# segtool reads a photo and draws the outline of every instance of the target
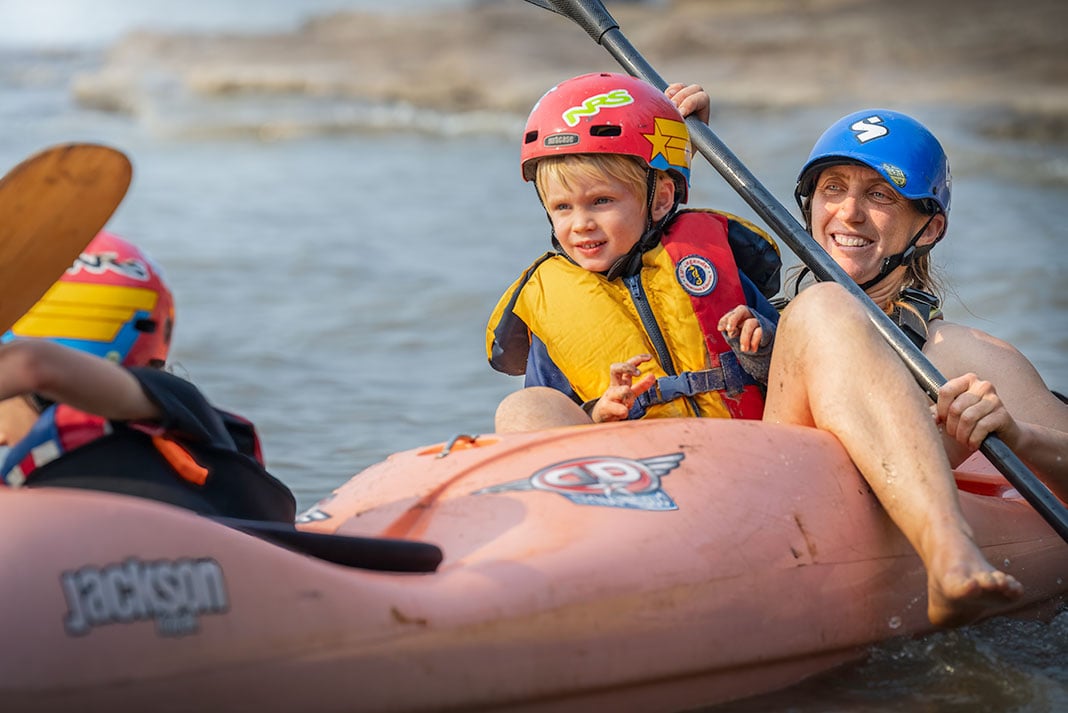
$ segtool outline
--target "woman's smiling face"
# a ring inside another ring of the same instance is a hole
[[[884,260],[905,250],[910,241],[931,217],[918,210],[912,201],[904,197],[879,173],[867,166],[846,164],[831,166],[823,170],[817,179],[811,200],[811,227],[813,237],[855,282],[862,284],[878,275]],[[941,233],[944,217],[936,215],[917,245],[929,244]]]

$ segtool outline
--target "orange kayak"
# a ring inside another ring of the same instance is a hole
[[[239,710],[324,712],[479,710],[538,711],[678,711],[771,691],[857,657],[874,642],[927,632],[925,574],[918,557],[887,517],[833,436],[811,429],[743,421],[686,419],[645,421],[471,438],[400,452],[360,473],[300,517],[298,538],[379,547],[373,569],[329,562],[163,504],[105,493],[42,489],[0,492],[4,652],[0,656],[0,710],[49,711]],[[1068,598],[1068,546],[978,455],[956,472],[964,511],[986,556],[1022,581],[1026,595],[1006,614],[1045,617]]]

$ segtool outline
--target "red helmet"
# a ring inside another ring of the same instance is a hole
[[[617,154],[634,156],[652,168],[668,171],[675,179],[681,203],[687,200],[692,148],[685,122],[675,105],[661,92],[646,82],[628,75],[616,73],[592,73],[566,80],[548,91],[534,107],[527,121],[521,155],[522,174],[526,182],[534,179],[537,160],[550,156],[568,154]]]
[[[106,232],[100,232],[54,285],[2,338],[5,342],[17,337],[47,338],[73,348],[107,358],[127,366],[161,366],[166,362],[175,316],[173,297],[163,278],[159,268],[144,252],[122,238]]]

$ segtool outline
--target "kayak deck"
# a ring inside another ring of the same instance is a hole
[[[0,670],[0,707],[16,710],[178,710],[192,703],[205,710],[254,702],[258,711],[588,710],[592,705],[673,712],[773,690],[856,657],[873,642],[928,632],[924,567],[832,437],[812,429],[747,422],[693,420],[633,422],[469,439],[400,452],[356,475],[300,518],[301,531],[431,542],[445,555],[436,571],[398,573],[339,566],[299,554],[169,506],[102,493],[41,490],[0,494],[4,560],[21,576],[3,578],[0,593],[9,603],[1,628],[25,647],[5,652]],[[1068,593],[1068,547],[990,468],[973,463],[958,472],[962,506],[986,555],[1022,581],[1026,594],[1011,610],[1036,615]],[[218,576],[225,599],[210,600],[210,575]],[[190,576],[188,562],[202,563],[203,579]],[[76,632],[68,627],[75,614],[89,624]]]

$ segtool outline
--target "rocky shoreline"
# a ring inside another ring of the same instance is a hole
[[[976,110],[985,133],[1050,141],[1068,141],[1068,51],[1063,32],[1068,25],[1068,2],[1037,0],[1015,8],[996,0],[900,0],[892,4],[867,0],[676,0],[672,2],[606,3],[628,38],[667,79],[701,83],[711,91],[715,106],[758,110],[812,105],[947,105]],[[452,113],[486,111],[524,115],[539,95],[556,81],[588,70],[619,70],[613,59],[570,20],[517,0],[478,3],[468,9],[406,14],[342,13],[314,20],[292,34],[260,36],[176,35],[142,32],[126,36],[111,49],[101,69],[78,77],[72,89],[79,103],[96,108],[138,114],[145,96],[155,91],[182,92],[201,100],[251,94],[357,98]]]

